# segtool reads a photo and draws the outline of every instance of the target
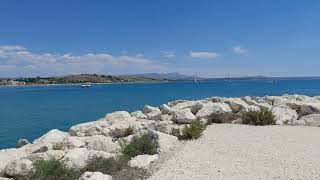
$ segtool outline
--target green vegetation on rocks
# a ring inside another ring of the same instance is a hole
[[[158,151],[159,146],[157,138],[155,134],[151,132],[149,132],[139,136],[135,136],[129,144],[124,147],[122,153],[127,156],[131,158],[132,157],[134,157],[138,155],[147,154],[152,155],[157,153]]]
[[[200,123],[199,121],[195,120],[189,124],[184,126],[184,128],[182,130],[178,129],[173,129],[171,133],[172,135],[177,136],[179,140],[192,140],[200,138],[202,136],[204,129],[205,131],[205,126]]]
[[[263,109],[259,111],[248,110],[250,111],[244,112],[242,114],[242,118],[243,124],[260,125],[262,126],[267,125],[273,125],[276,123],[275,118],[275,117],[271,111],[266,109]]]
[[[81,175],[81,171],[79,169],[79,171],[69,168],[66,167],[64,163],[56,159],[52,159],[50,160],[40,160],[34,163],[34,169],[32,173],[29,176],[25,177],[15,178],[23,180],[21,179],[46,180],[65,180],[76,179]]]

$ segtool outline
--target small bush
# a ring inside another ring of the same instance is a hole
[[[126,167],[129,160],[129,157],[124,155],[120,155],[116,157],[106,158],[102,158],[96,157],[91,159],[83,170],[84,172],[87,171],[95,172],[97,171],[102,172],[102,173],[111,175],[115,174],[120,171]]]
[[[45,180],[61,180],[78,179],[81,174],[81,172],[73,169],[67,168],[64,163],[60,161],[55,159],[50,159],[52,160],[40,160],[34,163],[34,171],[27,177],[25,179]]]
[[[137,136],[133,137],[133,139],[128,145],[124,146],[124,147],[122,151],[123,154],[131,158],[132,157],[143,154],[148,154],[152,155],[157,153],[157,150],[159,146],[157,138],[156,137],[155,138],[153,133],[149,132],[150,133],[143,134],[143,135],[139,137]]]
[[[184,140],[186,140],[197,139],[201,137],[203,132],[205,128],[199,121],[193,121],[188,125],[184,125],[186,126],[182,129],[181,134],[179,131],[179,135],[178,138]]]
[[[267,125],[271,125],[275,124],[275,117],[271,111],[266,109],[263,109],[259,111],[253,111],[251,110],[247,112],[243,112],[242,115],[243,124],[262,125],[260,126]]]
[[[124,137],[134,134],[134,127],[130,126],[129,127],[125,129],[124,136]]]

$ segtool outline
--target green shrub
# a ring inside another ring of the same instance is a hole
[[[124,155],[120,155],[116,157],[107,158],[103,158],[97,157],[91,159],[83,170],[84,172],[87,171],[95,172],[97,171],[102,172],[102,173],[111,175],[115,174],[120,171],[126,167],[129,160],[129,157]]]
[[[144,134],[139,137],[137,136],[133,137],[133,139],[128,145],[124,146],[123,150],[122,151],[123,154],[131,158],[132,157],[143,154],[148,154],[152,155],[157,153],[157,150],[159,146],[157,138],[153,137],[156,136],[152,133],[150,132],[145,134]]]
[[[61,180],[78,179],[81,174],[81,172],[73,169],[67,168],[64,163],[56,159],[52,159],[50,160],[40,160],[35,162],[34,165],[34,171],[27,177],[24,179],[46,180]]]
[[[203,132],[205,128],[200,122],[195,120],[196,121],[192,121],[189,125],[185,125],[181,132],[177,132],[179,133],[178,138],[184,140],[188,140],[197,139],[201,137]]]
[[[271,125],[275,124],[275,117],[271,111],[266,109],[263,109],[259,111],[255,111],[251,110],[247,112],[243,112],[242,114],[242,118],[243,124],[262,125],[260,126],[267,125]]]

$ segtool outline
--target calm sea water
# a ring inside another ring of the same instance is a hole
[[[176,83],[135,84],[120,84],[94,85],[90,88],[81,88],[75,85],[28,87],[4,87],[0,88],[0,149],[5,148],[14,147],[18,139],[22,138],[26,138],[31,141],[54,128],[66,131],[73,125],[84,122],[95,120],[109,112],[120,110],[133,111],[141,108],[146,104],[157,106],[170,101],[178,99],[184,99],[191,100],[214,96],[223,96],[228,97],[249,95],[254,96],[272,95],[293,94],[320,95],[320,80],[284,80],[274,84],[269,81],[235,81],[228,83],[223,81],[203,82],[195,84],[190,82]]]

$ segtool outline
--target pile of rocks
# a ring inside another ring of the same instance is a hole
[[[32,171],[34,162],[41,159],[46,160],[53,158],[58,159],[65,163],[70,168],[83,168],[91,157],[101,157],[106,158],[115,156],[121,152],[120,144],[129,142],[134,135],[139,135],[148,131],[155,133],[159,139],[159,154],[153,155],[140,155],[129,161],[128,165],[137,168],[148,169],[152,163],[158,159],[160,154],[170,151],[178,141],[177,137],[170,135],[173,129],[181,129],[184,125],[196,120],[206,123],[214,115],[224,118],[228,118],[228,122],[234,123],[241,122],[239,114],[244,111],[254,110],[257,111],[263,108],[271,110],[275,116],[277,125],[297,125],[320,126],[320,97],[310,97],[302,95],[285,95],[281,96],[248,97],[236,98],[213,97],[195,101],[180,100],[164,104],[159,107],[145,106],[142,111],[136,111],[131,113],[124,111],[119,111],[108,114],[103,118],[96,121],[76,125],[70,128],[69,132],[63,132],[56,129],[52,130],[30,143],[26,140],[19,140],[16,148],[0,150],[0,177],[13,177],[26,175]],[[82,179],[93,179],[96,177],[105,177],[105,179],[113,179],[109,176],[98,172],[87,172],[79,178]],[[127,136],[126,131],[129,127],[133,129],[133,134]]]

